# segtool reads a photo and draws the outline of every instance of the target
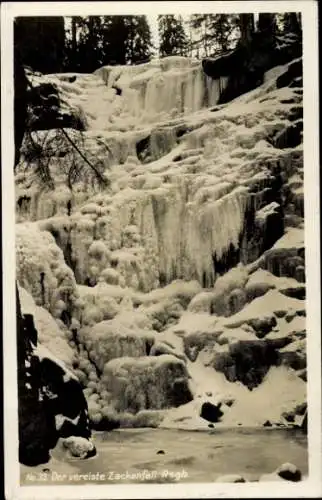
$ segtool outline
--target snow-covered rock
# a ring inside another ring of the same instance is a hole
[[[87,347],[91,359],[102,372],[105,364],[115,358],[120,358],[125,356],[138,357],[148,355],[154,342],[154,333],[138,324],[139,317],[133,316],[133,322],[131,326],[122,321],[122,314],[113,320],[109,320],[100,322],[88,330],[84,330],[81,334],[81,339]]]
[[[70,436],[63,440],[63,446],[68,449],[72,457],[84,459],[91,455],[95,454],[95,447],[93,443],[89,440],[79,436]]]
[[[67,333],[59,327],[52,315],[44,308],[36,305],[34,300],[30,294],[23,288],[19,287],[19,292],[21,304],[21,309],[23,314],[29,314],[33,316],[34,323],[38,334],[38,341],[51,352],[55,356],[70,368],[72,364],[74,355],[73,349],[69,346]]]
[[[302,473],[301,472],[296,465],[289,463],[284,463],[273,472],[269,474],[262,475],[258,480],[262,482],[281,481],[285,480],[295,482],[301,481],[302,477]]]
[[[106,389],[111,395],[111,402],[114,408],[118,411],[129,411],[133,413],[146,409],[161,409],[175,407],[190,401],[192,398],[188,382],[188,373],[184,362],[169,354],[164,355],[132,358],[128,357],[118,358],[111,361],[105,364],[104,371],[102,378],[102,383]]]
[[[76,296],[76,283],[74,275],[72,271],[66,264],[62,251],[57,245],[53,237],[50,233],[38,230],[37,224],[31,223],[19,224],[16,227],[16,259],[17,277],[18,283],[30,293],[38,306],[45,307],[55,318],[60,318],[63,312],[70,312],[70,306]]]
[[[19,396],[19,459],[21,463],[28,465],[36,465],[47,462],[50,458],[49,451],[54,448],[59,438],[66,438],[70,436],[81,436],[86,442],[91,435],[89,423],[87,403],[80,384],[74,373],[57,357],[38,341],[38,333],[31,321],[26,319],[32,315],[18,316],[18,366],[19,382],[18,386]],[[22,342],[26,346],[25,353],[21,352]],[[96,449],[91,449],[93,455]],[[54,343],[54,348],[58,345]],[[68,344],[66,349],[68,354]]]

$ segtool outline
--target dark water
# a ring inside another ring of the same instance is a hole
[[[241,474],[248,480],[257,480],[260,475],[271,472],[284,462],[291,462],[301,470],[303,475],[308,475],[307,437],[300,431],[293,429],[255,429],[236,428],[232,429],[215,429],[208,432],[158,429],[140,429],[118,430],[108,433],[96,433],[94,439],[98,452],[97,456],[87,460],[68,460],[59,447],[54,450],[53,457],[49,463],[35,468],[21,467],[21,483],[25,485],[30,484],[97,484],[184,482],[211,482],[225,474]]]

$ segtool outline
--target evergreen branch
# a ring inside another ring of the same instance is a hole
[[[66,131],[65,129],[61,128],[61,130],[64,135],[81,157],[88,165],[94,172],[95,174],[102,184],[107,184],[107,181],[102,175],[96,168],[86,157],[81,151],[76,144],[70,137]]]
[[[63,127],[59,126],[58,125],[57,129],[60,130],[67,140],[77,152],[84,161],[92,170],[95,174],[100,183],[106,186],[108,183],[107,181],[99,171],[88,159],[82,152]],[[25,74],[26,81],[31,90],[34,90],[35,88],[32,83],[26,75]],[[37,146],[32,137],[31,133],[30,132],[30,137],[34,147],[36,147]],[[109,148],[106,144],[104,144],[108,151],[111,152]]]

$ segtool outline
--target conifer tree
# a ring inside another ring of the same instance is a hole
[[[44,73],[50,73],[62,71],[65,38],[64,21],[63,17],[50,16],[52,17],[38,16],[40,17],[19,17],[15,19],[14,30],[15,44],[19,47],[19,51],[22,64],[29,66],[34,70]]]
[[[139,16],[125,16],[125,23],[127,30],[127,35],[125,47],[126,59],[126,64],[133,64],[150,61],[153,46],[152,43],[151,31],[146,16],[143,15]]]
[[[78,23],[79,27],[78,42],[78,60],[79,70],[83,72],[92,72],[103,64],[104,54],[104,50],[102,40],[102,32],[103,20],[101,16],[90,16],[85,18],[81,18]]]
[[[91,72],[103,65],[116,65],[134,64],[149,60],[151,56],[153,47],[151,33],[146,16],[125,16],[116,15],[112,16],[95,16],[71,18],[71,27],[67,33],[67,45],[65,69],[83,72]]]
[[[238,36],[238,16],[234,14],[195,14],[190,16],[189,25],[193,33],[193,40],[192,44],[194,55],[204,57],[227,51],[235,46]]]
[[[289,33],[289,32],[294,33],[298,35],[300,35],[302,30],[301,23],[301,16],[300,12],[299,14],[295,12],[289,12],[284,14],[283,19],[283,31]]]
[[[158,25],[160,41],[159,52],[160,57],[170,56],[175,55],[179,55],[183,56],[187,54],[188,48],[188,40],[184,30],[183,21],[181,16],[169,15],[158,15]]]

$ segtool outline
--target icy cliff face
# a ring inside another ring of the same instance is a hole
[[[98,190],[85,178],[79,177],[71,187],[66,184],[67,161],[57,153],[53,163],[55,186],[51,191],[33,174],[26,171],[23,158],[17,169],[16,182],[17,214],[17,265],[19,282],[34,298],[38,306],[45,307],[54,317],[74,352],[73,366],[90,401],[89,410],[97,426],[103,418],[113,420],[124,411],[133,424],[133,412],[163,410],[174,405],[176,387],[166,383],[150,401],[147,395],[159,372],[167,379],[173,367],[177,372],[185,402],[194,394],[195,401],[187,404],[187,413],[193,410],[197,396],[205,393],[203,387],[205,378],[211,382],[206,393],[233,393],[236,400],[243,399],[247,391],[269,391],[276,372],[296,386],[302,402],[305,392],[305,343],[303,336],[305,281],[303,232],[303,170],[301,60],[293,62],[267,72],[262,86],[224,105],[216,105],[225,82],[205,77],[198,62],[178,56],[133,67],[104,67],[92,75],[78,75],[71,84],[70,75],[50,75],[42,78],[57,84],[67,103],[82,108],[89,128],[77,143],[83,151],[103,160],[108,187]],[[271,418],[277,420],[283,411],[295,411],[297,397],[286,399],[286,390],[280,394]],[[246,397],[249,405],[257,405],[256,423],[265,421],[260,405],[260,395]],[[124,387],[131,395],[134,389],[127,384],[132,377],[139,397],[119,398]],[[258,357],[262,360],[248,377],[249,361]],[[236,412],[222,418],[236,424]],[[253,423],[244,407],[245,422]],[[145,358],[159,356],[158,364]]]

